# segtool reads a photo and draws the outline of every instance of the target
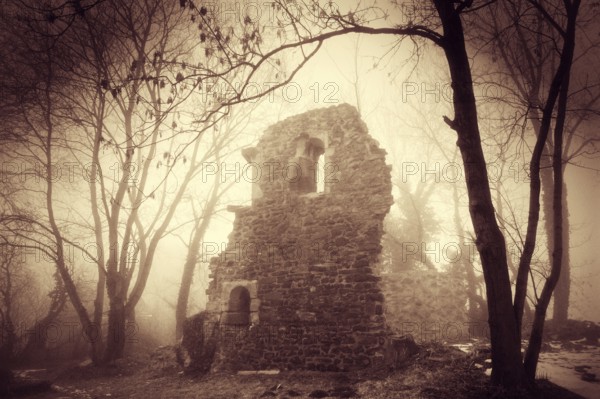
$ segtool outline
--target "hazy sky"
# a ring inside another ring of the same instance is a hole
[[[411,48],[408,44],[399,53],[380,62],[378,58],[387,51],[393,39],[383,36],[375,37],[351,35],[326,42],[321,51],[296,77],[292,83],[272,99],[265,101],[259,114],[261,119],[251,122],[246,138],[249,146],[266,126],[288,116],[314,108],[324,107],[342,103],[357,104],[357,81],[362,113],[370,132],[388,152],[388,163],[394,164],[394,178],[401,178],[403,164],[417,162],[420,168],[435,168],[434,164],[445,162],[439,153],[426,152],[420,138],[423,133],[408,126],[420,117],[415,111],[413,98],[417,97],[422,104],[428,123],[440,129],[437,136],[449,149],[453,149],[456,134],[441,122],[442,115],[449,115],[448,101],[451,94],[447,82],[443,78],[445,65],[438,50],[430,49],[431,58],[426,58],[413,70],[413,63],[404,63]],[[569,166],[566,176],[569,192],[569,208],[571,223],[573,282],[571,316],[600,321],[600,310],[593,299],[600,280],[598,260],[600,256],[597,201],[600,196],[600,179],[596,172]],[[225,214],[213,222],[205,241],[224,244],[231,229],[232,214]],[[439,194],[434,194],[432,201],[436,206],[436,212],[442,224],[451,225],[452,215],[448,208],[447,193],[440,184]],[[171,247],[162,245],[155,264],[172,263],[183,253],[180,245],[173,243]],[[250,186],[241,182],[230,194],[232,203],[247,204],[250,198]],[[519,181],[520,193],[512,193],[526,204],[528,183]],[[463,195],[463,211],[466,227],[470,228],[466,200]],[[423,176],[420,172],[410,179],[435,179],[435,173]],[[442,234],[438,237],[442,244],[455,238]],[[162,272],[156,272],[155,281],[160,281]],[[160,290],[159,285],[148,289]],[[176,273],[172,280],[179,281]],[[589,161],[586,166],[593,167]]]

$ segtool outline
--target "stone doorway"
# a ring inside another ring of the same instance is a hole
[[[250,324],[250,294],[247,288],[241,286],[237,286],[230,292],[227,311],[225,315],[225,319],[224,324],[231,325],[237,325],[246,326]]]

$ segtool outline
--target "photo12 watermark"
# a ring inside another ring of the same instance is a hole
[[[285,83],[273,82],[274,81],[262,82],[251,81],[242,83],[238,81],[234,82],[226,82],[208,83],[203,81],[196,87],[200,94],[199,100],[205,103],[211,102],[216,98],[225,99],[241,97],[245,101],[251,103],[257,103],[259,100],[264,99],[271,104],[281,100],[286,103],[296,103],[305,98],[314,103],[331,104],[336,104],[340,102],[339,94],[340,88],[337,82],[326,82],[322,83],[317,81],[307,84],[303,84],[293,81]]]
[[[403,81],[400,86],[400,98],[402,103],[407,103],[413,101],[424,103],[438,104],[443,103],[452,104],[454,100],[454,88],[456,88],[456,82],[451,83],[448,81],[443,82],[435,81]],[[473,83],[472,89],[474,92],[476,99],[506,99],[510,93],[506,93],[502,86],[492,82],[487,83]]]
[[[91,343],[100,340],[114,340],[115,342],[136,343],[139,339],[139,327],[137,323],[133,322],[127,322],[120,326],[116,326],[109,332],[105,331],[102,337],[103,328],[97,324],[91,323],[85,327],[80,322],[72,321],[54,321],[48,323],[29,326],[24,323],[17,327],[17,335],[23,339],[28,341],[44,343],[49,346],[60,344],[76,343],[81,339],[85,342]],[[2,343],[2,337],[0,334],[0,343]]]
[[[400,177],[403,183],[413,181],[443,183],[451,183],[464,182],[466,179],[465,164],[458,162],[416,162],[409,161],[401,163],[400,172]],[[526,167],[523,163],[515,162],[504,164],[492,163],[486,163],[486,168],[489,181],[493,183],[503,181],[511,181],[515,183],[530,183],[530,178]],[[479,168],[476,164],[467,164],[466,167]]]
[[[202,162],[200,174],[202,183],[213,181],[215,177],[219,178],[222,183],[231,182],[238,183],[242,181],[249,183],[267,182],[272,183],[279,180],[282,180],[288,183],[294,183],[303,178],[310,178],[317,182],[324,182],[330,184],[339,182],[339,168],[338,164],[334,162],[314,163],[301,163],[292,161],[288,162],[266,161],[261,163],[255,162]]]
[[[286,242],[259,242],[255,241],[237,242],[216,242],[204,241],[201,246],[201,261],[207,263],[214,259],[226,265],[231,263],[250,262],[260,262],[266,264],[273,264],[281,262],[291,263],[306,262],[313,264],[320,264],[340,261],[339,254],[339,246],[335,242],[319,241],[315,241],[306,243]]]
[[[111,256],[123,259],[127,265],[132,266],[138,262],[139,248],[138,244],[134,241],[126,242],[120,242],[103,246],[99,245],[94,241],[83,242],[71,241],[64,241],[62,247],[65,260],[71,264],[81,263],[96,264],[100,258],[108,259]],[[19,252],[20,256],[19,261],[25,264],[54,263],[55,259],[51,249],[55,247],[55,243],[49,241],[47,242],[35,242],[30,245],[22,247]],[[6,249],[6,247],[0,247],[0,253]]]
[[[277,28],[284,24],[302,20],[305,23],[310,23],[314,24],[322,21],[326,21],[330,15],[339,15],[339,8],[336,2],[328,1],[306,2],[307,3],[288,1],[284,2],[266,1],[225,1],[217,2],[211,1],[202,3],[198,10],[201,16],[208,16],[217,20],[224,24],[230,23],[242,25],[256,25],[269,28]]]
[[[471,264],[476,261],[478,254],[475,243],[467,243],[449,242],[443,243],[437,242],[402,242],[401,247],[402,262],[406,262],[412,260],[424,263],[427,261],[437,264],[452,264],[465,261]]]

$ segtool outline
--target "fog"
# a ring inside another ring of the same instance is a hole
[[[176,307],[189,245],[218,179],[223,189],[199,246],[187,308],[187,317],[206,309],[210,259],[225,250],[235,217],[232,206],[252,206],[252,177],[241,149],[256,146],[267,127],[305,111],[347,103],[357,108],[370,133],[387,152],[386,161],[391,167],[394,201],[384,226],[394,236],[404,265],[416,264],[416,270],[424,270],[428,261],[438,273],[450,271],[466,256],[480,279],[483,271],[474,243],[462,161],[456,147],[457,135],[443,119],[453,115],[452,90],[443,52],[434,46],[398,39],[392,35],[362,35],[352,33],[324,41],[319,52],[298,71],[291,82],[254,101],[232,105],[227,118],[199,121],[216,103],[209,95],[177,76],[174,68],[161,72],[173,82],[174,105],[160,123],[161,135],[154,152],[143,153],[150,146],[153,120],[141,111],[133,116],[133,128],[146,138],[130,159],[141,170],[146,158],[152,161],[136,220],[117,220],[115,231],[120,240],[132,240],[132,254],[130,295],[143,266],[139,261],[147,252],[156,231],[158,242],[147,281],[135,310],[135,343],[154,345],[176,344]],[[55,150],[58,175],[54,181],[54,217],[64,233],[69,270],[91,315],[99,275],[96,259],[102,251],[105,264],[112,251],[98,248],[95,234],[106,239],[111,231],[107,222],[100,231],[94,231],[94,218],[110,214],[123,172],[124,148],[114,140],[124,134],[126,117],[119,114],[122,104],[107,105],[102,148],[96,161],[91,158],[94,127],[77,119],[55,125],[64,138]],[[518,264],[526,229],[530,185],[528,165],[535,139],[532,126],[520,120],[512,128],[508,125],[517,113],[512,93],[493,73],[503,70],[491,56],[471,49],[481,131],[494,202],[513,263]],[[569,217],[571,284],[569,319],[600,321],[600,309],[595,298],[600,282],[600,239],[598,203],[600,196],[600,160],[593,143],[581,155],[569,161],[565,171]],[[2,152],[3,216],[18,208],[46,218],[44,193],[46,189],[41,145],[23,144]],[[18,239],[36,237],[36,244],[21,255],[29,274],[22,277],[23,287],[40,287],[19,302],[19,331],[43,317],[49,291],[54,288],[54,259],[43,250],[52,231],[25,230]],[[277,68],[257,74],[252,83],[259,87],[275,86],[285,74],[294,72],[300,52],[294,50],[282,56]],[[203,58],[197,32],[181,22],[183,28],[173,38],[191,61]],[[549,270],[550,259],[542,211],[533,263],[541,276]],[[97,189],[109,193],[98,206],[97,216],[90,209],[90,165],[95,162],[105,170]],[[572,147],[580,145],[585,137],[597,137],[598,122],[595,113],[580,124]],[[574,86],[578,86],[598,69],[592,62],[574,69]],[[376,24],[406,23],[406,9],[401,7]],[[185,183],[197,138],[198,168],[189,182]],[[65,104],[86,102],[75,83]],[[170,201],[180,201],[170,222],[160,231],[162,220],[168,212]],[[80,108],[65,106],[51,115],[66,120]],[[455,254],[453,248],[464,238],[471,252]],[[129,57],[123,66],[114,67],[114,74],[126,74],[130,64]],[[77,320],[73,306],[67,304],[65,320]],[[134,202],[136,191],[128,188],[122,200]],[[382,260],[394,257],[384,239]],[[137,214],[139,208],[123,206],[123,215]],[[229,137],[217,151],[214,146],[220,137]],[[7,238],[15,232],[13,224],[2,232]],[[103,321],[108,319],[108,300],[104,303]],[[137,233],[125,239],[125,228]],[[27,121],[44,125],[44,119]],[[338,2],[341,8],[348,7],[348,2]],[[416,199],[413,210],[407,201]],[[178,199],[182,184],[188,184]],[[81,88],[88,84],[80,76]],[[95,104],[99,97],[86,98]],[[458,204],[451,200],[456,192]],[[459,237],[459,226],[465,236]]]
[[[394,178],[414,184],[420,181],[433,182],[440,190],[434,190],[431,201],[435,205],[434,210],[442,225],[451,223],[450,205],[447,201],[443,185],[449,181],[464,185],[464,180],[455,176],[454,163],[450,167],[441,154],[430,152],[431,144],[422,144],[422,131],[410,125],[424,123],[422,112],[429,112],[425,122],[436,127],[438,140],[443,141],[450,152],[457,137],[443,122],[441,117],[451,111],[451,93],[447,80],[438,78],[445,73],[443,61],[433,56],[415,66],[410,58],[412,46],[408,43],[395,55],[374,66],[389,47],[391,41],[376,37],[350,35],[327,42],[321,51],[297,76],[285,90],[286,94],[275,95],[260,106],[260,120],[251,120],[246,130],[244,146],[252,146],[266,127],[289,116],[311,109],[343,103],[357,105],[357,93],[360,98],[361,115],[369,128],[369,132],[386,149]],[[585,168],[574,166],[567,169],[565,179],[569,188],[569,210],[572,220],[573,303],[570,317],[600,322],[600,311],[592,299],[600,280],[597,263],[600,239],[598,228],[599,216],[596,203],[600,195],[600,179],[596,171],[600,165],[596,158],[584,162]],[[153,282],[146,295],[164,298],[169,289],[164,286],[167,280],[175,291],[179,276],[178,268],[184,261],[184,245],[172,239],[162,245],[156,261],[157,267]],[[204,242],[209,254],[203,260],[215,256],[213,243],[221,247],[225,245],[233,222],[233,213],[223,212],[212,223]],[[517,206],[525,207],[528,193],[527,166],[523,162],[506,166],[506,171],[516,183],[516,190],[510,196],[520,201]],[[247,205],[251,197],[250,184],[240,170],[237,174],[238,181],[228,196],[228,204]],[[195,299],[200,309],[205,300],[204,291],[209,283],[205,263],[198,268],[201,276],[195,283]],[[457,240],[450,232],[438,232],[440,248]],[[231,181],[236,178],[236,173],[218,170],[223,179]],[[466,197],[461,204],[465,225],[469,225]],[[162,316],[167,320],[173,317],[168,312]],[[439,268],[444,263],[440,252]],[[234,162],[246,162],[238,156]],[[421,105],[426,111],[415,112]],[[489,90],[496,88],[490,83]],[[355,84],[358,80],[358,94]]]

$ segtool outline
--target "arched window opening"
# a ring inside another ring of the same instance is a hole
[[[317,138],[310,138],[304,134],[297,142],[295,164],[294,168],[290,167],[290,169],[297,169],[292,174],[288,175],[290,186],[293,190],[302,194],[314,192],[324,192],[324,183],[322,165],[319,168],[319,161],[324,164],[325,161],[323,156],[325,149],[323,141]],[[319,191],[319,184],[323,187]]]
[[[225,324],[232,325],[250,325],[250,294],[247,288],[239,286],[236,286],[231,292],[229,296],[228,308],[225,319]]]

